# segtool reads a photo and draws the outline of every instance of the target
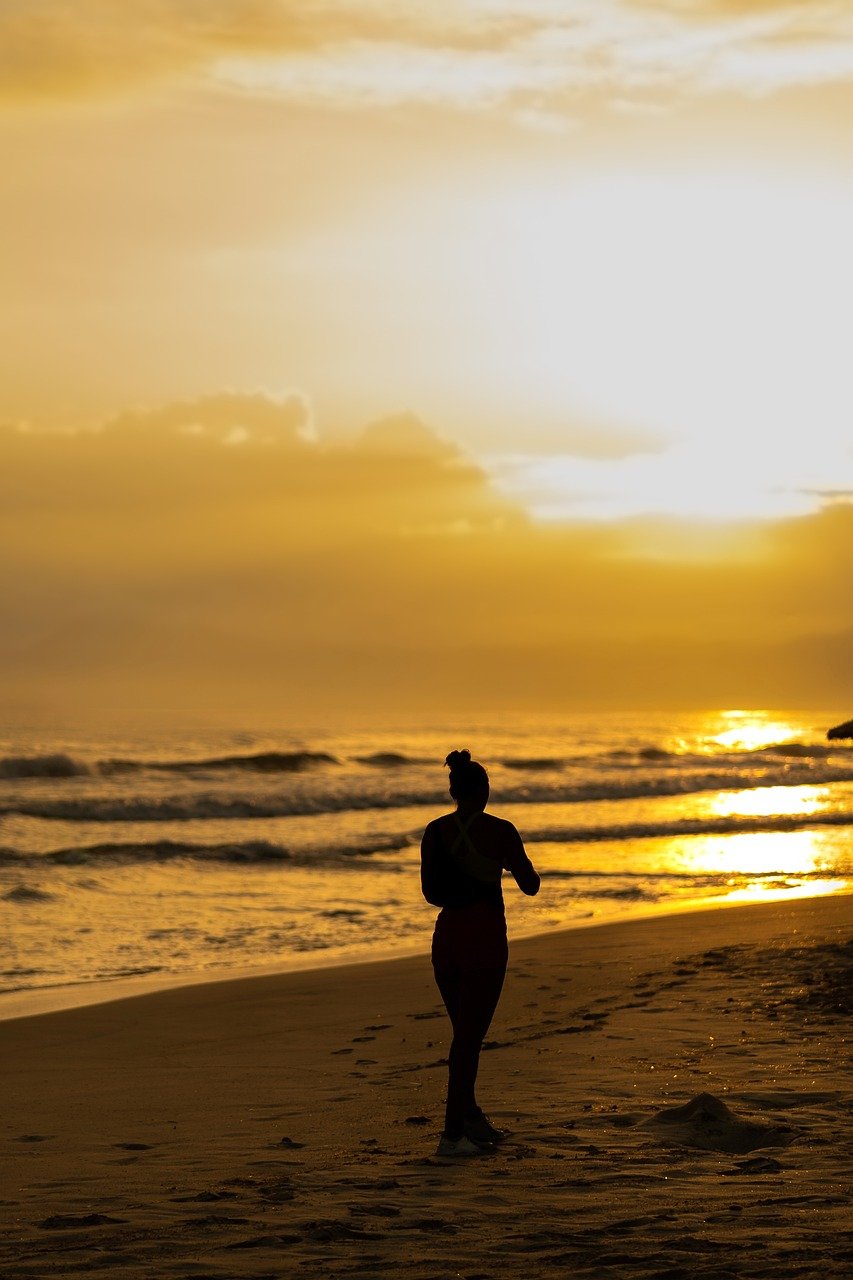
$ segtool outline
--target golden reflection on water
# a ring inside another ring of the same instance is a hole
[[[709,804],[709,812],[722,816],[744,815],[757,816],[814,814],[829,807],[829,792],[826,786],[803,785],[798,787],[778,786],[759,788],[750,791],[724,792],[713,797]]]
[[[751,751],[796,738],[803,730],[790,722],[772,718],[767,713],[733,710],[722,713],[722,719],[729,727],[709,734],[709,740],[729,749]]]
[[[732,889],[725,895],[724,901],[728,903],[755,903],[830,895],[848,890],[850,884],[842,879],[830,879],[810,879],[801,884],[793,883],[782,886],[776,881],[769,883],[760,882]]]
[[[748,832],[736,835],[696,837],[672,850],[674,863],[682,871],[694,874],[731,872],[733,876],[740,875],[756,876],[782,872],[787,875],[810,875],[827,870],[828,855],[821,833],[807,830],[783,833]]]

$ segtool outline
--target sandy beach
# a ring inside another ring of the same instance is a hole
[[[847,1276],[853,1263],[849,1210],[850,1090],[847,1033],[851,960],[851,898],[833,897],[692,913],[569,931],[514,943],[505,991],[481,1064],[480,1100],[510,1136],[493,1154],[461,1162],[433,1156],[442,1113],[448,1028],[426,957],[193,986],[0,1024],[4,1111],[0,1173],[0,1275],[19,1278],[49,1275],[161,1277],[368,1277],[405,1274],[430,1280],[555,1275],[687,1278]]]

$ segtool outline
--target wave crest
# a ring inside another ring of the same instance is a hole
[[[90,775],[91,771],[88,766],[64,753],[54,753],[32,756],[14,756],[0,757],[0,778],[66,778]]]
[[[183,761],[179,760],[143,761],[123,759],[104,761],[99,766],[99,771],[106,775],[146,769],[165,772],[190,773],[199,770],[223,770],[232,769],[262,773],[286,773],[299,772],[323,765],[337,765],[341,761],[329,753],[318,751],[298,751],[292,752],[270,751]]]
[[[206,863],[254,864],[289,863],[312,867],[338,864],[352,860],[367,859],[373,855],[398,851],[412,844],[411,834],[379,834],[332,848],[327,847],[295,851],[271,841],[261,840],[209,844],[187,841],[166,840],[150,842],[108,842],[55,849],[39,855],[24,853],[8,848],[0,849],[0,866],[87,866],[101,864],[117,865],[175,861],[185,859]]]

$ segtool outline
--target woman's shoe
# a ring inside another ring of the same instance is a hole
[[[473,1118],[464,1124],[464,1133],[472,1142],[482,1144],[496,1144],[502,1142],[506,1135],[492,1125],[486,1116],[481,1112],[479,1116]]]
[[[455,1140],[442,1135],[435,1152],[435,1156],[450,1157],[462,1157],[475,1156],[484,1154],[484,1147],[464,1135]]]

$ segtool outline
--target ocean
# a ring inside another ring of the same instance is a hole
[[[214,725],[64,733],[20,726],[0,741],[0,1017],[101,997],[135,979],[149,986],[427,951],[435,913],[419,894],[419,841],[426,821],[450,809],[443,759],[450,749],[467,747],[490,771],[491,811],[515,822],[543,879],[539,897],[529,900],[504,880],[510,937],[698,906],[827,893],[849,889],[853,880],[853,746],[826,742],[825,729],[850,711],[824,712],[732,711],[680,714],[520,716],[424,724],[380,722],[337,730],[309,725]]]

